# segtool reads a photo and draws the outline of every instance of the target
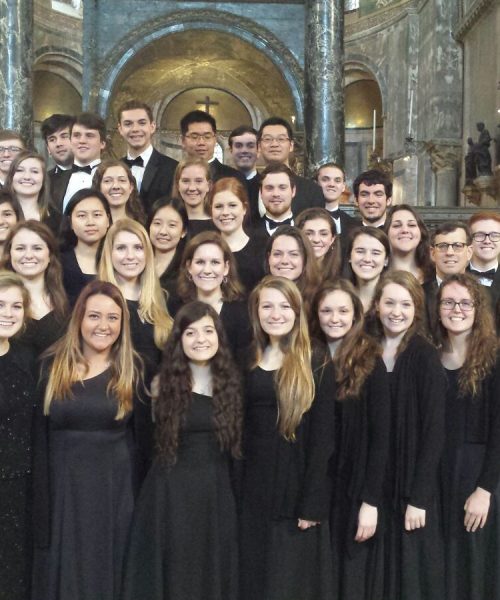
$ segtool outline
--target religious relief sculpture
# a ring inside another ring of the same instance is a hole
[[[477,172],[477,176],[492,176],[492,163],[490,151],[489,149],[492,139],[483,122],[479,122],[477,125],[477,129],[479,133],[478,142],[472,147],[472,151],[475,157],[475,164]]]

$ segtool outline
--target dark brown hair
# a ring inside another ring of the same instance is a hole
[[[336,279],[339,275],[341,268],[341,264],[342,258],[339,237],[338,239],[335,223],[326,209],[318,207],[312,207],[301,212],[296,219],[295,224],[299,229],[303,231],[307,222],[314,219],[321,219],[328,223],[331,233],[335,237],[334,241],[326,253],[322,260],[318,265],[322,275],[323,279]]]

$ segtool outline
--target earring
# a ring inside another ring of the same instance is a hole
[[[226,275],[225,277],[224,275],[223,279],[223,283],[226,284],[228,280]]]
[[[187,275],[187,279],[192,282],[193,280],[192,276],[189,272]]]

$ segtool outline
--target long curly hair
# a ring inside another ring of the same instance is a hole
[[[318,291],[313,301],[312,325],[315,336],[327,343],[326,337],[319,324],[319,308],[326,296],[336,291],[342,291],[349,295],[353,305],[354,311],[352,327],[343,338],[332,359],[335,367],[335,375],[337,383],[337,398],[342,401],[350,397],[358,397],[368,375],[374,370],[377,359],[381,354],[381,348],[374,339],[365,332],[365,325],[364,308],[352,283],[345,279],[340,279],[335,282],[328,281],[324,283]]]
[[[295,314],[295,321],[290,333],[280,339],[280,345],[283,355],[283,361],[281,366],[275,374],[275,383],[278,400],[278,425],[279,433],[287,440],[295,440],[295,432],[301,421],[303,416],[311,407],[315,393],[315,385],[311,366],[312,352],[307,320],[301,295],[295,283],[282,277],[268,275],[262,279],[252,292],[249,299],[249,306],[250,318],[253,328],[254,346],[254,368],[258,365],[269,342],[269,337],[264,331],[260,323],[258,311],[261,292],[266,288],[272,288],[281,292],[289,303]]]
[[[487,377],[494,367],[497,357],[497,350],[499,345],[495,330],[494,318],[492,313],[490,301],[484,288],[471,274],[453,274],[446,277],[439,287],[437,309],[439,318],[439,303],[444,296],[446,286],[452,283],[456,283],[467,289],[474,304],[475,315],[473,326],[467,341],[467,352],[465,361],[460,371],[459,380],[459,391],[461,395],[470,394],[474,396],[480,391],[482,381]],[[438,344],[441,349],[446,348],[449,343],[449,337],[448,332],[439,319],[437,335]]]
[[[218,338],[218,350],[210,362],[210,368],[212,383],[212,402],[214,410],[213,418],[216,428],[216,435],[221,451],[227,451],[235,458],[241,457],[241,442],[243,411],[241,382],[238,369],[234,363],[232,357],[221,321],[215,310],[209,305],[200,301],[193,301],[183,306],[176,315],[171,333],[165,347],[159,373],[159,394],[155,409],[156,421],[156,441],[159,457],[167,464],[171,466],[176,463],[179,440],[179,433],[191,403],[193,381],[189,361],[182,348],[182,334],[192,324],[206,316],[212,318]]]

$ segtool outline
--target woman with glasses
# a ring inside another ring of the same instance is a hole
[[[497,506],[500,500],[500,367],[498,352],[498,341],[495,334],[492,315],[484,288],[470,274],[448,276],[443,282],[439,291],[438,302],[440,353],[441,361],[445,369],[448,383],[446,394],[446,434],[441,476],[443,494],[446,570],[446,598],[450,600],[494,600],[500,598],[500,526]]]

